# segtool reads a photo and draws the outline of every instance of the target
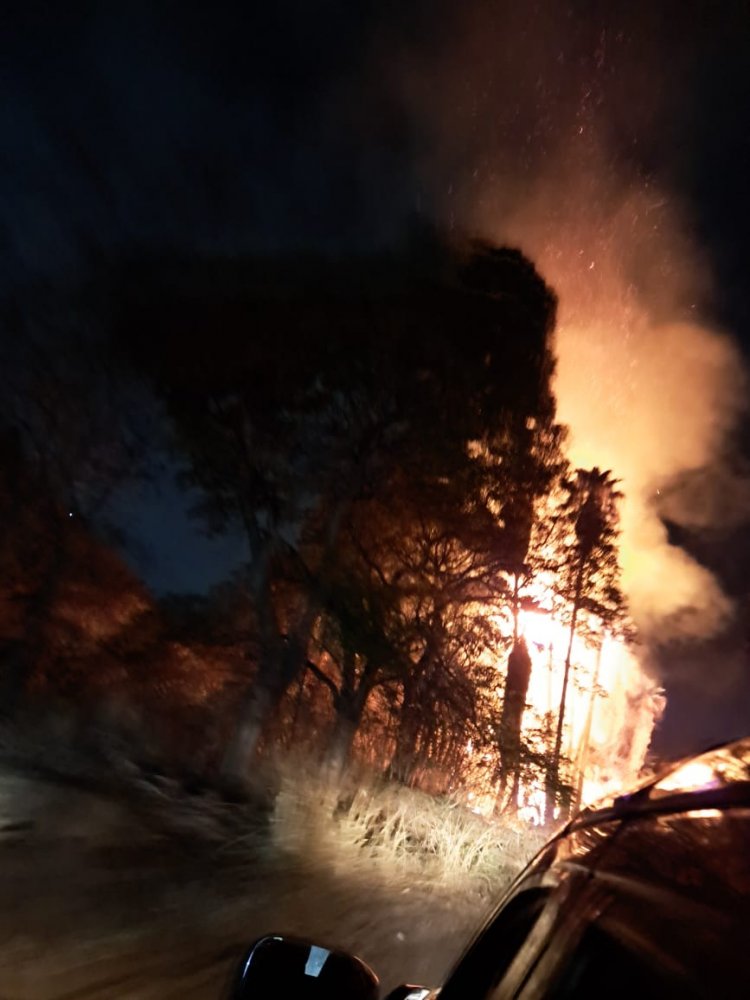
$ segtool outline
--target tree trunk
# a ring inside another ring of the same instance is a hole
[[[302,675],[307,659],[307,652],[315,618],[314,609],[309,601],[300,623],[291,636],[280,635],[271,598],[270,571],[271,552],[267,550],[260,554],[254,574],[252,597],[258,622],[260,642],[260,661],[258,673],[241,702],[234,731],[228,743],[221,769],[225,778],[243,781],[255,755],[263,731],[291,684]]]
[[[327,761],[332,773],[337,776],[341,775],[349,762],[354,741],[362,719],[369,694],[369,689],[363,680],[357,687],[343,687],[335,701],[336,718],[327,756]]]
[[[297,741],[306,693],[306,674],[302,673],[298,681],[296,695],[294,698],[294,703],[288,737],[284,739],[284,744],[288,749],[293,746]]]
[[[519,772],[521,753],[521,730],[532,667],[531,660],[524,638],[516,640],[508,659],[508,663],[500,724],[499,748],[501,756],[500,787],[497,803],[502,809],[501,802],[509,780],[512,780],[513,793],[507,803],[509,810],[515,811],[519,786]]]
[[[316,618],[327,595],[327,572],[334,553],[349,498],[342,494],[326,526],[323,553],[318,571],[319,585],[314,593],[308,596],[300,621],[289,636],[280,636],[271,595],[271,565],[273,558],[272,546],[259,532],[252,512],[242,511],[249,547],[256,555],[252,578],[252,594],[259,626],[261,653],[261,666],[259,674],[243,702],[235,731],[229,743],[222,766],[222,772],[227,777],[243,779],[255,754],[265,726],[291,684],[303,675],[307,662],[308,650]]]
[[[598,648],[595,671],[585,724],[580,744],[577,765],[577,783],[571,812],[575,815],[579,811],[582,797],[585,767],[587,763],[590,738],[600,673],[604,641],[603,639]]]
[[[238,719],[227,745],[220,770],[225,778],[244,782],[247,778],[249,767],[257,751],[258,745],[267,721],[283,696],[283,689],[278,685],[271,686],[257,681],[248,692],[241,705]]]
[[[403,694],[399,724],[396,736],[396,744],[392,758],[386,770],[386,777],[408,786],[413,772],[417,738],[416,727],[414,723],[414,710],[416,703],[416,686],[412,679],[406,679],[403,686]]]
[[[337,713],[327,755],[327,763],[332,773],[337,776],[343,773],[349,761],[353,744],[361,720],[349,711],[341,709]]]
[[[566,701],[571,665],[572,651],[581,600],[585,567],[585,559],[582,555],[577,569],[576,584],[572,611],[568,645],[566,656],[560,705],[558,716],[555,741],[551,763],[547,773],[545,818],[548,823],[553,818],[555,806],[559,790],[559,777]]]
[[[435,619],[424,649],[410,674],[404,678],[402,703],[394,753],[386,772],[387,777],[406,785],[410,784],[414,776],[417,746],[420,733],[424,726],[420,724],[419,713],[420,697],[434,668],[435,658],[443,632],[442,621],[443,606],[437,602],[435,610]]]

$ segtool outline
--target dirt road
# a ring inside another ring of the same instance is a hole
[[[108,998],[211,1000],[221,996],[229,973],[247,942],[268,931],[295,933],[357,952],[377,970],[385,990],[402,980],[438,983],[483,914],[484,904],[475,897],[410,885],[408,879],[367,879],[342,871],[327,871],[304,860],[257,850],[234,852],[203,837],[162,831],[128,802],[4,768],[0,769],[0,1000],[101,1000]]]

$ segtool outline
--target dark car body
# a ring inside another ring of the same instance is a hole
[[[715,749],[679,764],[630,793],[584,811],[555,836],[517,880],[456,967],[440,993],[441,999],[575,997],[750,997],[750,743],[750,738]]]
[[[686,760],[628,793],[583,811],[554,837],[523,872],[461,958],[441,989],[429,993],[444,1000],[541,1000],[545,998],[632,998],[637,999],[750,997],[750,737]],[[425,996],[425,990],[401,987],[391,997]],[[306,996],[302,982],[296,997]],[[252,990],[240,995],[262,997]]]

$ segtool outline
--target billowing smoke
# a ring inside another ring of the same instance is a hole
[[[729,338],[701,323],[701,278],[687,238],[681,233],[668,200],[649,187],[619,186],[616,175],[583,175],[566,190],[563,207],[551,179],[540,178],[528,200],[497,229],[528,250],[561,295],[557,341],[558,368],[556,384],[560,418],[571,428],[570,457],[576,465],[610,467],[622,482],[625,498],[622,516],[622,557],[624,585],[640,631],[664,639],[712,634],[724,624],[730,607],[714,577],[668,540],[661,495],[668,492],[670,520],[693,525],[705,521],[722,488],[715,473],[713,490],[675,489],[672,485],[688,472],[718,464],[743,400],[744,377],[738,352]]]
[[[739,353],[730,338],[706,322],[713,290],[709,269],[689,232],[690,219],[666,184],[681,75],[688,71],[693,53],[677,36],[679,24],[659,24],[641,11],[637,22],[628,19],[626,8],[609,14],[609,22],[583,18],[559,4],[476,4],[455,19],[430,54],[404,50],[392,84],[413,117],[422,139],[420,158],[425,193],[448,224],[522,247],[559,293],[557,393],[560,419],[571,428],[570,457],[576,465],[608,467],[621,481],[626,497],[622,521],[623,578],[634,618],[647,640],[658,641],[711,636],[726,624],[732,608],[718,581],[679,547],[670,544],[662,517],[688,525],[704,525],[718,508],[723,488],[718,470],[742,404],[745,382]],[[749,491],[735,481],[732,488],[740,501]],[[647,170],[650,161],[665,169]]]

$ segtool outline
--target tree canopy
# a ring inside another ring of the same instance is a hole
[[[360,715],[372,686],[398,682],[405,690],[413,676],[425,670],[425,650],[446,649],[463,607],[489,601],[506,586],[501,574],[522,564],[528,550],[535,498],[547,489],[560,461],[550,380],[554,366],[549,341],[555,318],[555,296],[522,253],[477,242],[453,243],[424,230],[399,252],[351,260],[248,260],[220,270],[199,260],[157,261],[119,276],[117,317],[121,341],[167,405],[190,480],[201,487],[206,500],[199,514],[214,531],[231,522],[243,528],[251,555],[247,581],[257,629],[258,667],[238,729],[240,746],[231,766],[253,751],[270,714],[296,678],[310,666],[331,693],[337,710],[352,722],[352,698]],[[313,648],[324,650],[337,681],[310,659]],[[428,556],[437,559],[430,581],[425,570]]]

